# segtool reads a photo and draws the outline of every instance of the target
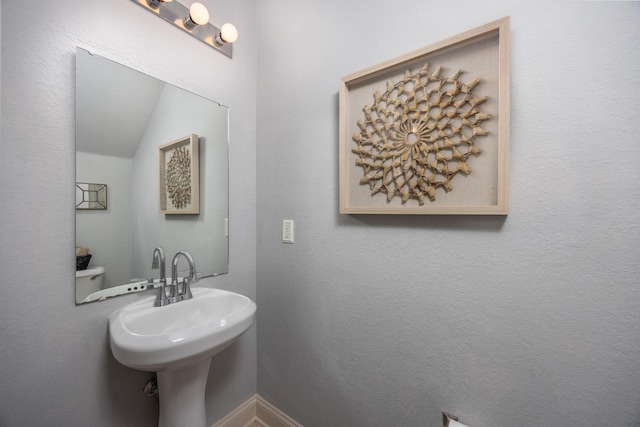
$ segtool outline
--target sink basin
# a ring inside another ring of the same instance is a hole
[[[209,288],[193,288],[193,299],[160,307],[154,307],[155,293],[121,308],[109,316],[109,328],[111,349],[115,358],[124,365],[138,370],[158,372],[168,368],[179,369],[210,358],[228,346],[251,326],[254,320],[257,305],[246,296],[224,290]]]

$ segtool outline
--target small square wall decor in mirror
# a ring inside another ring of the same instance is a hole
[[[76,209],[87,210],[107,210],[107,185],[105,184],[86,183],[76,182]]]

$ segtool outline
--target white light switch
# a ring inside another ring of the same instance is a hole
[[[284,219],[282,223],[282,242],[285,243],[294,243],[294,220],[288,220]]]

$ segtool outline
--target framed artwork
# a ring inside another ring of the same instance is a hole
[[[161,214],[199,214],[199,152],[198,135],[191,134],[163,145],[159,147],[159,210]]]
[[[107,184],[102,184],[88,183],[76,182],[76,210],[107,210]]]
[[[407,54],[344,77],[340,81],[340,140],[339,144],[340,214],[413,214],[506,215],[508,210],[509,123],[510,119],[509,71],[509,18],[505,17]]]

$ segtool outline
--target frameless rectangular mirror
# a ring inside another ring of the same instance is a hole
[[[104,193],[88,184],[79,191],[87,190],[88,197],[98,198],[104,194],[104,209],[76,209],[76,248],[81,248],[85,262],[76,265],[76,303],[79,304],[146,289],[150,279],[159,279],[158,270],[151,270],[153,249],[162,246],[168,259],[181,250],[187,251],[194,257],[199,277],[228,273],[228,107],[194,94],[82,49],[78,48],[76,62],[76,183],[100,183],[106,187]],[[163,213],[159,208],[166,166],[159,162],[159,148],[187,136],[192,137],[198,153],[184,175],[192,170],[198,175],[197,188],[187,188],[194,197],[198,197],[199,209],[184,213],[172,204],[173,212]],[[105,196],[108,186],[108,204]],[[92,196],[89,190],[97,190]]]

